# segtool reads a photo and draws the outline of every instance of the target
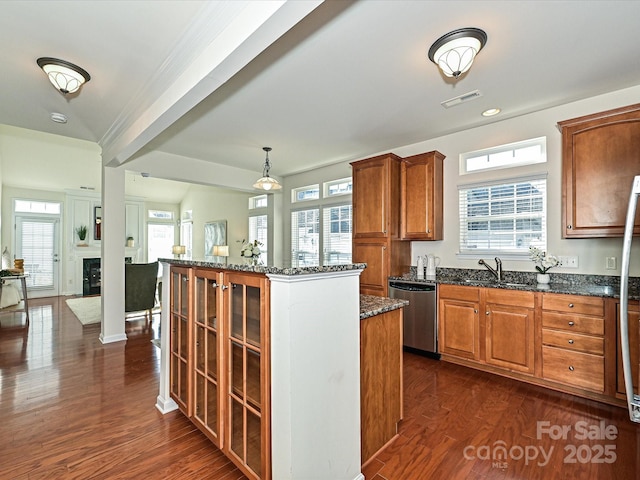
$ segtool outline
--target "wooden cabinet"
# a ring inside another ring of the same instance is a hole
[[[509,290],[493,289],[486,289],[485,308],[485,363],[527,374],[534,374],[535,342],[535,326],[534,315],[535,300],[534,293]]]
[[[480,360],[480,328],[479,323],[480,301],[480,289],[475,287],[466,287],[450,285],[440,285],[438,293],[439,297],[439,320],[438,337],[439,349],[442,354],[475,360]]]
[[[604,298],[544,293],[542,297],[542,378],[599,393],[604,393],[605,387],[605,341]]]
[[[443,240],[443,165],[444,155],[436,151],[425,153],[404,158],[401,164],[401,238],[409,240]]]
[[[170,395],[184,414],[190,417],[191,413],[189,398],[190,398],[191,380],[190,372],[191,368],[191,357],[190,353],[191,335],[190,321],[191,315],[191,269],[174,267],[171,271],[171,279],[170,326]]]
[[[402,348],[403,309],[396,309],[360,321],[360,341],[361,387],[360,403],[361,407],[361,461],[364,465],[381,449],[397,435],[397,426],[403,415],[402,370]]]
[[[640,162],[638,155],[640,148],[640,104],[629,106],[557,123],[562,133],[563,151],[562,193],[563,207],[563,238],[619,237],[623,236],[627,208],[633,177],[640,174]],[[640,210],[636,217],[634,234],[640,234]]]
[[[353,245],[352,258],[354,263],[367,263],[367,267],[361,277],[361,293],[382,296],[387,296],[389,276],[399,276],[409,271],[410,261],[410,242],[400,241],[400,177],[401,159],[390,153],[352,163],[353,193]]]
[[[271,479],[270,385],[269,322],[269,284],[267,278],[259,274],[171,266],[170,341],[170,393],[182,412],[222,450],[247,477],[254,479]]]
[[[447,355],[526,374],[533,374],[535,370],[535,293],[529,292],[448,285],[439,285],[439,347],[442,354]]]
[[[632,379],[634,383],[633,391],[637,395],[639,391],[638,386],[640,367],[638,360],[640,357],[640,305],[638,301],[629,301],[628,308],[628,328],[630,355],[631,359],[637,359],[631,362],[632,372]],[[621,398],[626,395],[620,343],[619,322],[620,307],[619,300],[616,304],[616,366],[616,392]]]

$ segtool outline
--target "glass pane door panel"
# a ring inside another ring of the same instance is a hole
[[[243,330],[243,298],[244,289],[242,285],[232,284],[231,293],[231,323],[232,321],[231,330],[231,335],[238,339],[244,339]]]
[[[243,346],[231,341],[231,375],[230,384],[233,393],[241,398],[243,397]]]
[[[186,318],[179,318],[179,342],[180,356],[186,357],[188,337],[188,324]]]
[[[260,409],[260,388],[261,384],[260,375],[260,353],[251,350],[247,347],[247,362],[246,373],[247,377],[246,381],[247,399],[247,403],[259,411]]]
[[[207,283],[206,293],[207,295],[207,315],[208,325],[214,328],[217,328],[217,284],[215,280],[208,280]]]
[[[171,338],[171,352],[178,354],[179,352],[179,341],[178,326],[181,319],[176,315],[172,315],[171,324],[171,330],[172,330],[170,338]]]
[[[171,393],[178,395],[179,393],[179,368],[180,364],[178,356],[171,355],[171,369],[172,373],[171,382]]]
[[[246,286],[246,292],[247,310],[246,314],[247,318],[247,341],[252,344],[258,346],[260,345],[260,300],[260,289],[256,287]]]
[[[205,294],[206,286],[205,279],[196,276],[196,290],[195,294],[196,314],[196,322],[204,324],[205,322]]]
[[[247,449],[246,462],[249,467],[260,476],[261,474],[261,418],[249,410],[247,410]]]
[[[187,400],[187,367],[186,362],[180,360],[180,364],[179,366],[180,370],[179,379],[179,397],[183,400]]]
[[[201,422],[205,423],[205,377],[198,373],[196,373],[195,378],[196,378],[195,393],[195,415]]]
[[[175,286],[172,291],[172,301],[173,309],[176,310],[179,308],[179,301],[180,295],[179,297],[180,290],[178,287],[180,280],[180,275],[177,273],[173,272],[172,275],[172,284]]]
[[[231,442],[230,449],[238,455],[244,461],[244,448],[243,443],[244,435],[243,408],[241,404],[231,398]]]
[[[188,280],[186,276],[181,276],[180,285],[180,294],[181,302],[180,307],[181,305],[180,311],[181,315],[186,316],[188,315],[188,298],[189,298],[188,294],[189,284]]]
[[[218,402],[218,392],[216,384],[212,382],[207,382],[207,418],[206,422],[210,429],[213,430],[217,435],[218,431],[217,425],[218,419],[218,408],[217,410]]]
[[[205,368],[205,328],[201,326],[196,326],[196,345],[195,350],[196,368],[202,372],[204,372]]]
[[[215,331],[208,330],[207,333],[207,373],[209,377],[216,380],[218,375],[217,370],[217,335]]]

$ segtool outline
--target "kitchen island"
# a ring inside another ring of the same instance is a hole
[[[361,428],[361,326],[402,307],[403,303],[392,300],[362,315],[359,291],[359,276],[364,264],[306,268],[285,268],[214,264],[206,262],[162,259],[163,265],[163,298],[171,298],[171,305],[163,305],[161,331],[172,333],[162,337],[160,392],[156,406],[164,413],[179,407],[200,428],[205,425],[206,433],[249,478],[303,478],[362,479]],[[205,349],[201,354],[180,350],[181,342],[174,339],[175,334],[195,351]],[[203,395],[219,402],[210,415],[201,411],[211,407]],[[207,421],[209,417],[224,419],[218,429]],[[197,392],[199,382],[212,384],[199,396]],[[218,352],[215,362],[207,362],[208,351]],[[393,348],[401,353],[401,330]],[[392,376],[400,383],[401,363]],[[368,337],[375,339],[378,333],[373,328]],[[174,379],[182,374],[185,379],[181,384]],[[202,344],[217,346],[210,350]]]

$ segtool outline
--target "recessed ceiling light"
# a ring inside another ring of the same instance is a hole
[[[54,112],[50,114],[50,117],[52,121],[57,123],[66,124],[67,122],[67,118],[64,114],[55,112]]]
[[[482,111],[482,116],[489,117],[494,116],[500,113],[502,109],[498,108],[490,108],[492,109],[488,109],[483,112]]]

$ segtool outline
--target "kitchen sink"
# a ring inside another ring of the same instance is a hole
[[[470,284],[483,285],[501,287],[526,287],[531,286],[525,283],[509,282],[505,282],[503,281],[499,282],[495,280],[483,280],[465,279],[464,282]]]

